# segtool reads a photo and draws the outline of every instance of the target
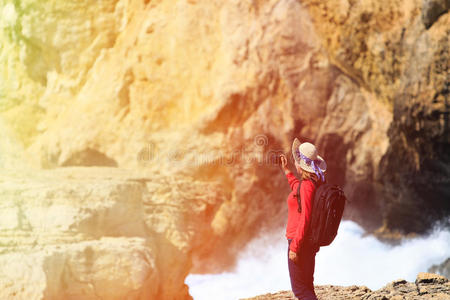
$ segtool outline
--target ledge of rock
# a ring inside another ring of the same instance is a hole
[[[379,290],[373,291],[364,286],[350,286],[346,287],[329,285],[315,286],[317,296],[319,300],[346,300],[350,299],[355,300],[408,300],[435,299],[446,300],[450,299],[450,282],[446,277],[430,273],[419,273],[414,283],[408,282],[402,279],[391,282]],[[283,291],[281,292],[262,295],[251,298],[241,299],[244,300],[297,300],[291,291]]]
[[[219,190],[211,182],[208,186],[191,182],[186,178],[177,181],[176,186],[186,189],[185,193],[179,194],[174,185],[167,181],[167,177],[154,170],[150,178],[141,172],[105,167],[69,167],[49,170],[2,170],[0,177],[0,264],[0,299],[191,299],[184,281],[192,265],[192,252],[210,238],[210,223],[221,200],[214,197],[214,192],[203,193],[209,189]]]

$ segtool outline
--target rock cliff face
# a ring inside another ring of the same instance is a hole
[[[393,118],[388,130],[388,147],[374,177],[375,181],[381,185],[384,202],[384,219],[386,227],[409,232],[424,232],[432,222],[447,216],[450,209],[449,202],[443,199],[449,199],[450,127],[449,123],[450,77],[449,73],[450,51],[449,46],[450,26],[449,1],[392,1],[388,2],[372,1],[338,1],[328,2],[308,0],[303,2],[313,17],[315,28],[330,56],[331,62],[356,81],[379,100],[388,103],[393,112]]]
[[[428,273],[419,273],[415,282],[411,283],[401,279],[391,282],[384,287],[376,291],[372,291],[366,287],[362,286],[352,286],[348,287],[332,286],[328,285],[324,286],[316,286],[315,289],[318,299],[323,300],[344,300],[348,299],[361,300],[383,299],[388,300],[399,300],[406,299],[410,300],[429,299],[450,299],[450,284],[447,278],[439,275]],[[252,298],[246,300],[294,300],[296,298],[291,291],[284,291],[279,293],[263,295]]]
[[[67,260],[69,267],[79,256],[100,257],[106,243],[112,242],[118,250],[110,258],[121,253],[131,258],[124,262],[106,261],[120,268],[140,268],[145,275],[130,282],[115,278],[141,297],[154,273],[157,279],[153,292],[168,298],[188,294],[182,282],[187,272],[209,272],[223,270],[232,264],[235,251],[259,230],[285,224],[285,198],[289,188],[275,161],[276,155],[289,151],[293,137],[316,143],[329,164],[328,179],[343,185],[351,201],[346,209],[346,217],[358,221],[370,230],[381,227],[409,232],[424,232],[433,221],[449,215],[449,197],[448,48],[449,24],[448,1],[335,2],[282,0],[255,1],[149,0],[71,1],[0,1],[0,148],[0,166],[6,169],[2,190],[8,195],[37,194],[40,201],[22,196],[0,202],[16,217],[8,217],[2,224],[11,235],[22,234],[22,216],[42,237],[42,247],[64,243],[66,234],[50,235],[48,229],[62,232],[71,231],[67,248],[32,253],[41,261]],[[51,267],[56,287],[47,287],[40,278],[37,285],[50,296],[61,293],[66,271]],[[105,182],[117,175],[123,197],[130,197],[135,204],[120,200],[116,207],[106,199],[120,187]],[[62,211],[68,209],[69,221],[57,217],[58,206],[50,209],[46,197],[74,204],[61,204]],[[33,246],[26,237],[3,253],[10,255]],[[158,266],[173,261],[172,257],[179,259],[177,276],[166,275],[167,269]],[[156,202],[151,214],[140,214],[146,198]],[[75,180],[75,190],[63,184],[71,176],[85,180],[86,185]],[[97,183],[104,192],[86,203],[89,188],[96,193]],[[100,230],[97,226],[113,216],[119,219]],[[128,180],[135,171],[147,180],[136,182]],[[21,207],[29,202],[29,210],[40,213],[23,215]],[[103,206],[112,205],[113,213],[105,217]],[[100,221],[83,221],[90,214],[97,215]],[[35,184],[36,177],[43,173],[47,181]],[[108,226],[116,228],[129,228],[111,234]],[[155,243],[170,250],[153,249]],[[57,189],[55,193],[41,193],[47,189]],[[128,244],[137,245],[127,253]],[[112,235],[114,240],[101,240]],[[133,260],[137,252],[142,258]]]

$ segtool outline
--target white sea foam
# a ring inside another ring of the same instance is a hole
[[[450,230],[436,230],[429,236],[407,240],[396,246],[385,244],[371,236],[365,236],[362,228],[354,222],[348,221],[343,221],[340,226],[338,235],[330,246],[321,248],[316,257],[315,285],[329,284],[346,286],[351,285],[364,285],[373,290],[379,289],[391,281],[402,278],[413,282],[419,272],[426,272],[431,265],[440,263],[450,256]],[[284,236],[284,228],[278,234],[265,236],[254,240],[240,254],[237,266],[233,272],[210,275],[189,275],[185,281],[189,286],[190,294],[197,300],[216,299],[230,300],[255,296],[261,294],[290,289],[290,284],[287,265],[287,242]]]

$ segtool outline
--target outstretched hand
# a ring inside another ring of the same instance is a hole
[[[281,154],[280,157],[281,168],[284,172],[286,174],[290,172],[289,167],[288,169],[287,164],[288,164],[286,156],[283,154]]]

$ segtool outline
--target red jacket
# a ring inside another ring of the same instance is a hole
[[[296,178],[294,174],[290,172],[291,173],[286,174],[291,190],[287,200],[288,208],[288,221],[286,231],[286,237],[293,240],[290,245],[290,250],[297,252],[303,242],[306,230],[310,224],[312,205],[312,200],[315,190],[315,185],[309,180],[303,180],[301,184],[300,189],[302,212],[298,213],[298,206],[297,199],[295,196],[300,181]]]

